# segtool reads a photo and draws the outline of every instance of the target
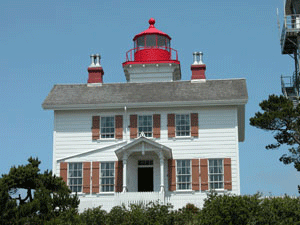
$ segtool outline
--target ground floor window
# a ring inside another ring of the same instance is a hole
[[[68,174],[68,185],[72,192],[82,192],[82,163],[69,163]]]
[[[176,167],[177,177],[177,190],[190,190],[191,188],[191,165],[190,160],[178,160],[176,161],[177,165]]]
[[[100,183],[101,188],[101,192],[113,192],[114,190],[114,183],[115,175],[114,166],[114,162],[101,162]]]
[[[223,189],[224,187],[224,168],[223,159],[209,159],[209,170],[208,174],[209,180],[209,188],[212,189]]]

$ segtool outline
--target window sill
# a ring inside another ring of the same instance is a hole
[[[214,192],[217,193],[229,193],[230,191],[231,190],[223,189],[211,189],[204,191],[208,193]]]
[[[196,137],[192,136],[178,136],[170,138],[174,141],[179,140],[192,140]]]
[[[194,194],[195,192],[195,190],[176,190],[172,192],[177,193],[179,194],[182,193],[190,193]]]
[[[124,140],[122,139],[108,138],[105,139],[105,138],[101,139],[97,139],[96,141],[97,143],[104,142],[119,142]]]

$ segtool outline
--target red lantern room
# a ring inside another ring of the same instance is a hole
[[[172,81],[181,79],[180,67],[180,63],[178,60],[178,54],[176,50],[170,47],[171,37],[167,34],[155,28],[155,21],[152,17],[149,21],[150,25],[148,29],[136,35],[133,39],[134,44],[134,48],[130,50],[126,53],[126,62],[123,63],[123,66],[126,76],[128,82],[144,82],[167,81]],[[149,68],[146,72],[144,68],[144,73],[148,74],[148,79],[143,79],[146,77],[139,73],[137,67],[138,65]],[[155,72],[150,68],[152,63],[156,66],[155,75],[153,73]],[[162,79],[162,76],[166,76],[166,71],[169,75],[167,79]],[[151,77],[156,79],[150,79],[149,74],[153,74],[154,75]],[[167,66],[173,68],[168,68],[168,73],[165,67]],[[158,69],[158,67],[164,67],[164,69]],[[134,71],[131,69],[135,64]],[[161,75],[157,74],[160,73]]]

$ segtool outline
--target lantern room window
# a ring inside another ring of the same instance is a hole
[[[146,47],[156,47],[156,35],[147,35],[146,38]]]
[[[134,41],[134,45],[135,49],[151,48],[161,48],[169,50],[170,46],[170,40],[164,36],[160,35],[152,34],[149,35],[141,36],[136,39],[136,41]]]
[[[138,38],[137,39],[137,47],[139,48],[140,47],[144,47],[145,45],[145,38],[146,37],[142,36]]]

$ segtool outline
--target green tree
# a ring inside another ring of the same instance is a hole
[[[62,179],[53,175],[51,171],[45,171],[44,173],[40,173],[39,166],[41,162],[36,158],[28,158],[29,163],[25,165],[21,165],[17,167],[13,166],[10,170],[8,174],[4,174],[0,179],[0,220],[2,224],[10,224],[39,223],[48,221],[71,209],[77,209],[79,202],[77,195],[71,196],[71,192]]]
[[[286,164],[293,164],[297,171],[300,171],[300,105],[294,108],[293,102],[283,96],[270,95],[268,99],[263,101],[259,104],[260,107],[263,112],[257,112],[254,117],[250,118],[250,125],[264,130],[273,132],[274,134],[275,143],[266,146],[267,149],[276,149],[283,145],[288,146],[288,153],[282,155],[279,160]],[[299,192],[300,190],[300,186],[298,186]]]

